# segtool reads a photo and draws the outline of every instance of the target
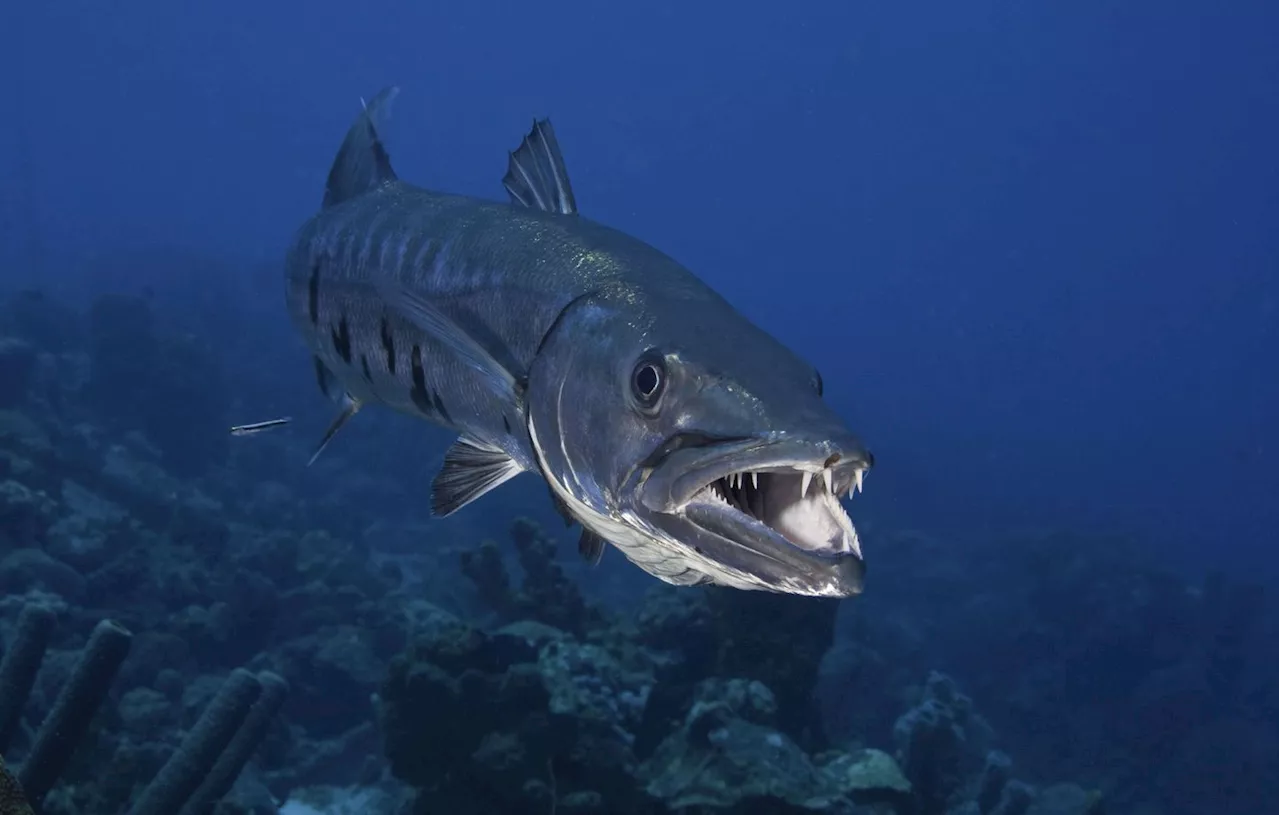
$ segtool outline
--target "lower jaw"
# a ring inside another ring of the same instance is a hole
[[[685,508],[686,519],[698,532],[690,542],[698,554],[727,568],[751,577],[759,588],[789,593],[833,597],[850,596],[861,592],[865,570],[863,560],[852,552],[835,551],[827,552],[806,550],[735,520],[712,508],[693,505]]]

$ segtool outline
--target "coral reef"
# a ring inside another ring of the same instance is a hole
[[[460,552],[460,565],[463,573],[475,586],[482,600],[504,621],[523,619],[537,620],[573,633],[579,633],[601,622],[600,610],[587,604],[578,588],[568,577],[556,561],[556,542],[545,533],[537,523],[527,518],[517,518],[511,523],[510,536],[524,577],[518,587],[513,586],[499,547],[487,539],[477,549]]]
[[[813,703],[813,694],[822,659],[833,643],[838,601],[781,595],[748,593],[713,587],[706,592],[717,643],[712,671],[717,676],[738,676],[758,679],[776,690],[781,725],[792,737],[805,744],[821,744],[825,736],[817,720],[817,710]]]
[[[996,736],[951,678],[930,673],[916,702],[898,718],[895,728],[896,756],[866,747],[813,751],[801,741],[812,733],[793,725],[811,714],[807,705],[822,649],[815,645],[794,662],[722,657],[777,647],[782,635],[759,633],[781,618],[784,632],[801,623],[830,638],[832,609],[819,606],[780,616],[774,597],[741,593],[730,605],[735,623],[752,625],[743,645],[732,640],[740,626],[718,626],[711,594],[654,589],[633,625],[598,615],[594,626],[573,633],[536,620],[515,622],[487,631],[437,608],[419,604],[417,631],[410,646],[393,660],[390,675],[379,693],[380,718],[393,774],[420,790],[415,813],[529,811],[553,806],[562,811],[645,813],[672,811],[793,812],[860,812],[872,809],[926,815],[979,808],[978,812],[1013,814],[1028,807],[1060,806],[1064,786],[1040,791],[1011,777],[1007,756],[989,749]],[[480,561],[502,565],[495,550],[469,558],[469,575],[483,586],[479,574],[506,576],[505,569],[478,570]],[[789,689],[793,701],[785,708],[762,675]],[[750,668],[745,676],[732,676],[721,669],[732,664]],[[504,603],[498,611],[509,617],[515,610]],[[498,593],[480,588],[482,599]]]
[[[704,680],[681,728],[669,735],[637,773],[647,793],[677,812],[689,807],[758,811],[762,805],[773,804],[773,811],[853,812],[858,804],[911,805],[911,786],[890,756],[877,750],[831,751],[818,756],[807,755],[792,739],[778,729],[779,709],[771,691],[757,680]]]

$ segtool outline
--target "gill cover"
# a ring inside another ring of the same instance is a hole
[[[620,319],[608,293],[596,292],[579,297],[564,310],[547,335],[529,371],[526,401],[530,434],[538,464],[556,496],[578,520],[616,544],[622,530],[605,528],[608,519],[625,509],[621,501],[629,475],[661,440],[628,399],[630,380],[636,360],[644,354],[643,334],[631,320]]]

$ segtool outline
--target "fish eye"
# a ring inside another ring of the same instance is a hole
[[[632,373],[631,380],[632,395],[641,408],[651,410],[656,407],[666,386],[667,374],[663,358],[657,353],[647,352],[637,363]]]

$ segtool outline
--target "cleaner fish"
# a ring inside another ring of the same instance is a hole
[[[840,500],[859,491],[874,458],[822,398],[822,380],[816,369],[751,322],[675,260],[636,238],[581,216],[550,120],[538,120],[509,159],[503,183],[510,202],[488,201],[430,190],[397,179],[381,131],[397,89],[392,86],[366,104],[349,130],[328,176],[322,207],[297,233],[286,260],[287,305],[293,321],[308,345],[321,391],[341,405],[315,455],[362,406],[377,403],[458,432],[432,485],[431,508],[438,517],[455,512],[522,472],[541,475],[565,521],[583,526],[578,551],[594,565],[610,544],[647,573],[674,585],[712,584],[809,596],[842,597],[861,592],[865,568],[858,536]]]

